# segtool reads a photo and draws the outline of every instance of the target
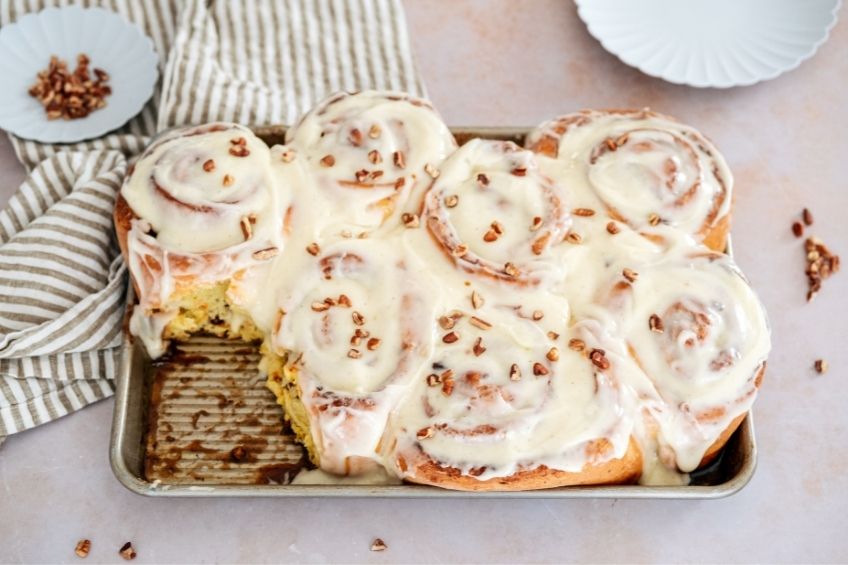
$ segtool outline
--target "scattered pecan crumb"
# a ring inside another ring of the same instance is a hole
[[[542,217],[537,216],[533,218],[530,228],[530,231],[537,231],[542,225],[543,221]]]
[[[235,144],[229,148],[229,153],[236,157],[246,157],[250,155],[249,149],[243,144]],[[245,138],[240,138],[238,139],[242,140]]]
[[[804,208],[802,212],[802,217],[803,221],[806,226],[811,226],[813,223],[813,218],[812,214],[808,208]]]
[[[580,244],[582,241],[582,236],[579,234],[575,232],[568,232],[568,233],[565,238],[567,242],[574,244]]]
[[[617,223],[613,221],[607,222],[606,229],[609,234],[614,235],[620,232],[620,228],[619,228]]]
[[[416,228],[420,225],[419,216],[415,214],[409,213],[403,213],[401,217],[402,221],[407,228]]]
[[[404,153],[400,151],[395,151],[392,155],[394,164],[397,168],[401,168],[401,169],[405,167],[405,160]]]
[[[661,318],[656,314],[652,314],[649,318],[649,329],[654,332],[659,333],[664,333],[664,326]]]
[[[623,268],[622,275],[627,281],[632,283],[635,282],[638,277],[638,273],[628,268]]]
[[[388,547],[383,540],[379,538],[375,538],[371,545],[370,550],[374,552],[378,552],[385,551]]]
[[[492,328],[492,324],[482,319],[475,316],[471,316],[469,320],[470,324],[482,330],[488,330]]]
[[[352,320],[355,325],[360,326],[364,325],[365,321],[364,317],[361,313],[357,311],[353,311],[352,314]]]
[[[455,332],[451,331],[443,336],[442,340],[444,343],[451,344],[456,342],[459,340],[459,336],[460,335]]]
[[[120,548],[119,553],[123,559],[128,560],[132,560],[136,558],[137,554],[135,550],[132,545],[132,543],[128,541]]]
[[[347,356],[352,359],[357,359],[361,357],[361,353],[358,349],[352,348],[348,350],[348,352]]]
[[[572,212],[574,215],[582,217],[590,217],[595,215],[595,211],[593,209],[585,208],[575,208]]]
[[[559,360],[559,351],[556,347],[552,347],[546,354],[546,358],[550,361],[554,362]]]
[[[56,56],[51,56],[48,68],[38,73],[36,81],[29,89],[29,94],[40,102],[46,113],[48,121],[61,118],[67,120],[83,118],[93,112],[106,106],[105,97],[113,92],[108,84],[109,74],[98,68],[93,69],[94,78],[89,73],[89,57],[81,53],[77,58],[77,66],[73,72],[69,70],[66,62]]]
[[[277,247],[271,247],[263,249],[254,252],[252,255],[253,258],[259,260],[265,260],[270,259],[274,257],[278,254],[279,250]]]
[[[444,373],[441,377],[442,385],[441,389],[443,394],[447,396],[451,396],[454,388],[454,380],[451,374],[446,375]]]
[[[471,302],[474,309],[479,309],[485,302],[482,296],[475,290],[471,294]]]
[[[427,163],[424,167],[425,172],[432,178],[435,179],[439,177],[440,173],[440,171],[435,167],[429,163]]]
[[[368,134],[370,138],[375,139],[379,137],[382,131],[379,125],[377,124],[373,124],[370,128]]]
[[[252,226],[253,224],[248,216],[242,216],[240,220],[240,226],[243,236],[246,241],[252,238],[253,233]]]
[[[476,179],[479,184],[484,187],[488,186],[490,181],[489,180],[488,176],[483,173],[478,173]]]
[[[609,369],[610,365],[609,360],[605,356],[605,351],[601,349],[593,349],[590,353],[589,357],[592,363],[597,367],[602,370]]]
[[[366,346],[368,350],[373,351],[377,349],[380,345],[382,341],[378,338],[370,338],[367,343]]]
[[[222,183],[224,187],[228,187],[232,185],[233,184],[235,179],[231,175],[227,174],[225,174],[223,178]]]
[[[803,226],[801,222],[795,221],[792,225],[792,232],[794,236],[799,238],[803,236],[804,230]]]
[[[829,369],[829,365],[827,361],[823,359],[817,359],[814,363],[814,367],[817,373],[821,374],[825,374]]]
[[[378,164],[382,162],[382,157],[379,151],[375,149],[376,150],[371,150],[368,154],[368,158],[370,163],[374,164]]]
[[[517,364],[512,364],[510,368],[509,375],[510,380],[517,381],[521,379],[521,373],[520,369]]]
[[[334,166],[335,162],[335,159],[333,155],[326,155],[320,160],[320,164],[325,167],[330,167]]]
[[[459,197],[456,195],[447,195],[444,200],[446,207],[451,208],[455,207],[458,205]]]
[[[519,270],[512,262],[507,262],[504,267],[504,271],[507,275],[511,277],[515,277],[519,275]]]
[[[478,337],[475,341],[474,345],[472,350],[474,355],[478,357],[484,353],[487,349],[482,342],[482,337]]]
[[[417,439],[421,440],[426,439],[432,438],[435,433],[434,429],[430,426],[417,430],[419,431],[416,434]],[[372,548],[373,551],[373,545]]]
[[[648,221],[651,226],[656,226],[661,222],[661,218],[655,213],[653,213],[649,215]]]
[[[840,262],[839,256],[832,253],[822,241],[814,237],[808,237],[805,244],[807,266],[805,272],[808,279],[808,285],[807,302],[811,301],[820,290],[823,280],[828,278],[839,270]]]
[[[318,301],[311,303],[311,309],[316,312],[322,312],[327,311],[330,307],[329,303],[323,302],[316,302]]]
[[[205,172],[211,172],[215,170],[215,163],[213,159],[208,159],[203,163],[202,167]]]
[[[536,361],[533,365],[533,374],[536,376],[544,376],[549,374],[549,370],[542,364]]]
[[[568,344],[569,348],[575,351],[580,352],[584,351],[585,347],[585,341],[575,338],[570,339]]]
[[[91,545],[91,541],[88,539],[83,539],[78,541],[75,548],[75,554],[80,558],[86,558],[90,551]]]
[[[308,245],[307,244],[306,250],[309,254],[313,256],[317,256],[320,252],[320,247],[317,242],[313,242]]]
[[[291,162],[295,159],[296,155],[295,151],[293,150],[287,150],[281,153],[281,160],[286,163],[290,163]]]

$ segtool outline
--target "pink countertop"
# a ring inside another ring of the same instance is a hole
[[[113,477],[107,460],[112,401],[105,401],[56,423],[9,438],[0,451],[0,562],[77,561],[72,549],[80,537],[94,541],[88,562],[115,561],[120,545],[131,539],[139,553],[136,562],[220,561],[362,561],[381,562],[498,561],[692,561],[705,562],[848,561],[848,408],[848,272],[829,279],[814,303],[806,304],[802,243],[791,235],[790,226],[804,206],[812,209],[816,222],[811,230],[836,251],[848,256],[848,127],[848,20],[839,23],[817,56],[793,72],[761,85],[731,90],[699,90],[667,84],[624,66],[589,36],[571,4],[562,0],[406,0],[410,34],[431,97],[451,125],[532,125],[554,115],[586,107],[649,107],[682,118],[710,136],[726,155],[737,180],[733,233],[736,258],[767,305],[773,328],[774,349],[755,414],[760,457],[756,476],[740,494],[718,501],[631,501],[623,500],[541,501],[331,500],[152,500],[129,493]],[[0,141],[0,201],[8,198],[23,176],[6,140]],[[372,538],[381,537],[390,547],[384,554],[368,551]],[[811,368],[818,357],[828,360],[832,369],[822,377]]]

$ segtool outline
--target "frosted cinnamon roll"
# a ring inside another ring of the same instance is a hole
[[[255,338],[258,334],[242,313],[238,314],[230,307],[247,300],[254,288],[247,283],[257,276],[255,270],[263,267],[281,251],[284,243],[284,223],[288,194],[279,177],[272,174],[271,154],[267,146],[246,128],[234,124],[216,123],[172,132],[150,146],[134,165],[122,187],[115,211],[115,223],[120,245],[129,264],[139,301],[131,323],[132,331],[144,341],[153,356],[160,354],[165,346],[163,338],[180,337],[199,332]]]
[[[655,394],[643,393],[646,410],[655,421],[664,462],[685,472],[692,471],[717,452],[742,420],[753,402],[763,377],[766,358],[770,348],[770,334],[763,306],[731,259],[722,254],[701,249],[680,251],[679,256],[666,258],[612,284],[606,303],[631,354],[654,387]],[[634,389],[644,388],[634,382]]]
[[[615,366],[602,350],[592,348],[574,334],[560,335],[548,327],[566,328],[568,309],[552,310],[543,318],[521,316],[516,308],[496,307],[469,311],[446,312],[439,320],[442,331],[428,369],[415,380],[409,396],[393,415],[384,443],[389,466],[404,480],[458,490],[523,490],[592,483],[632,482],[641,473],[641,454],[631,438],[632,421],[625,417],[626,393],[619,385]]]
[[[526,145],[535,152],[557,160],[562,164],[555,168],[557,180],[569,185],[587,187],[612,220],[625,223],[634,229],[655,236],[657,226],[668,225],[683,231],[717,251],[724,251],[730,222],[732,177],[725,161],[714,145],[696,130],[669,117],[645,110],[598,111],[587,110],[545,122],[528,135]]]
[[[403,213],[418,213],[422,193],[428,187],[439,164],[456,146],[453,136],[429,102],[400,93],[367,91],[354,94],[340,93],[324,101],[304,116],[298,124],[287,133],[287,142],[296,145],[311,165],[320,196],[325,201],[323,218],[367,229],[386,224],[397,226]]]
[[[373,240],[347,240],[325,248],[295,281],[282,300],[278,321],[271,338],[275,352],[286,359],[281,371],[270,371],[269,385],[285,408],[294,430],[307,446],[313,461],[327,471],[343,475],[360,473],[375,465],[378,458],[375,450],[382,434],[389,411],[427,359],[432,347],[431,329],[422,320],[432,319],[431,306],[426,289],[421,287],[407,258],[388,242]]]
[[[534,155],[511,142],[473,139],[459,149],[444,162],[439,175],[425,198],[423,216],[432,235],[448,256],[461,268],[469,272],[511,283],[525,284],[538,282],[541,273],[555,267],[547,250],[564,238],[570,219],[561,200],[559,188],[539,171]]]

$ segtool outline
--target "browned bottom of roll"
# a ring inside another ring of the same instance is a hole
[[[481,480],[471,475],[463,474],[459,469],[441,465],[422,452],[418,453],[417,462],[400,462],[402,468],[405,463],[408,467],[402,477],[409,482],[429,485],[453,490],[472,491],[514,491],[535,490],[569,486],[625,484],[635,483],[641,475],[643,462],[642,454],[635,440],[631,438],[627,451],[623,457],[597,465],[588,464],[579,472],[568,472],[556,470],[543,465],[532,469],[522,470],[508,476]]]

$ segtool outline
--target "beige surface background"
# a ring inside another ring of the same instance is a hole
[[[83,536],[94,541],[88,562],[114,561],[123,542],[132,540],[139,554],[136,562],[219,561],[416,561],[571,561],[848,562],[848,346],[848,272],[829,279],[813,304],[806,304],[802,243],[791,235],[790,226],[805,206],[816,216],[812,231],[848,260],[848,57],[848,17],[844,17],[817,56],[789,74],[753,87],[728,90],[699,90],[667,84],[626,67],[588,36],[571,3],[561,0],[405,0],[410,31],[419,65],[433,100],[450,125],[531,125],[557,114],[585,107],[649,106],[693,124],[710,136],[725,154],[736,177],[736,203],[733,233],[736,257],[767,305],[774,333],[774,349],[755,415],[761,457],[756,475],[742,493],[720,501],[598,501],[204,500],[151,500],[131,494],[118,484],[107,465],[111,399],[57,422],[10,438],[0,450],[0,562],[75,561],[73,546]],[[5,138],[0,143],[0,200],[5,201],[23,177]],[[813,360],[827,358],[832,368],[824,377],[813,373]],[[367,549],[375,535],[384,539],[390,548],[380,555]]]

